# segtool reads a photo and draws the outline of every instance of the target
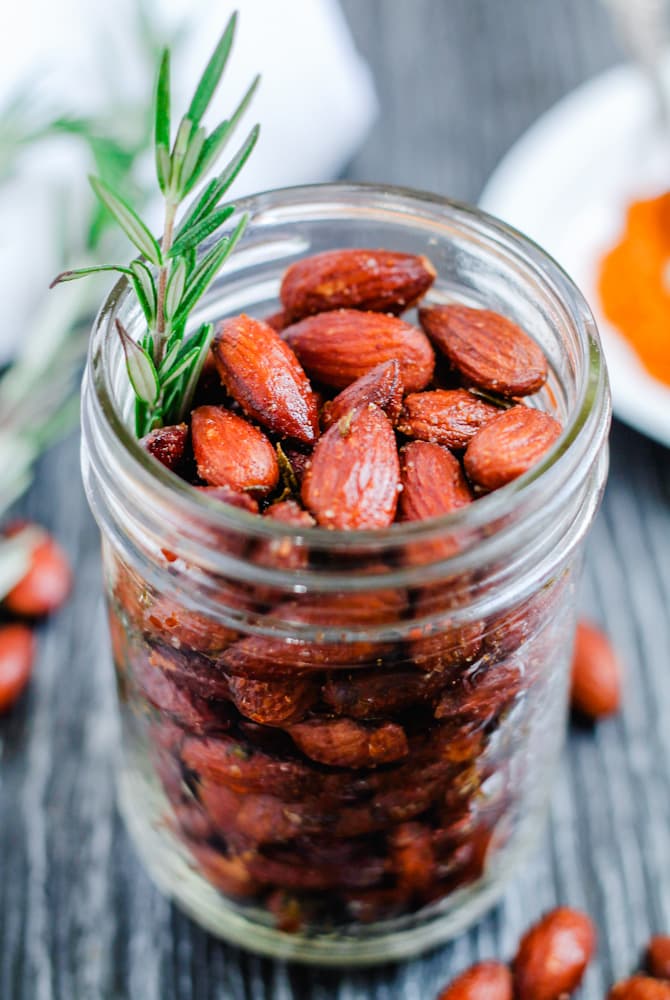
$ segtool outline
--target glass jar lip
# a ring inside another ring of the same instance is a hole
[[[310,542],[324,550],[366,546],[399,545],[409,541],[424,540],[463,528],[478,528],[512,514],[523,500],[530,502],[540,494],[552,495],[566,480],[571,469],[589,452],[596,451],[609,425],[606,372],[595,321],[581,292],[560,265],[542,248],[514,228],[474,206],[428,192],[400,186],[344,182],[294,186],[260,192],[236,201],[236,216],[246,212],[252,225],[255,215],[267,208],[262,202],[270,199],[278,208],[284,195],[292,204],[330,196],[331,201],[362,191],[371,197],[394,198],[450,212],[468,223],[473,232],[478,229],[512,256],[523,257],[559,303],[570,299],[570,315],[579,335],[581,380],[578,386],[576,402],[558,440],[536,466],[507,485],[449,514],[421,521],[392,523],[388,528],[349,531],[316,527],[300,530],[274,519],[260,517],[209,497],[156,461],[128,428],[114,401],[109,372],[96,361],[97,336],[90,339],[89,358],[97,406],[114,438],[133,461],[144,487],[157,491],[161,499],[206,522],[208,528],[234,530],[275,539],[308,535]],[[107,315],[114,311],[131,292],[125,276],[115,284],[101,308],[94,329],[98,330]]]

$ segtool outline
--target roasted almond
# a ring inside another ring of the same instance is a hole
[[[432,378],[435,361],[434,352],[427,337],[421,330],[393,316],[349,309],[340,309],[309,317],[285,329],[282,334],[310,376],[328,386],[344,388],[383,362],[395,359],[399,364],[405,391],[412,392],[422,390]]]
[[[316,699],[318,689],[314,680],[295,674],[287,679],[274,678],[270,680],[249,679],[238,675],[227,675],[231,698],[240,713],[253,721],[263,725],[278,726],[296,722],[303,717]]]
[[[596,935],[592,922],[584,913],[565,907],[559,907],[546,914],[541,920],[528,930],[521,940],[513,965],[517,1000],[557,1000],[577,989],[595,949]]]
[[[396,423],[402,406],[403,388],[398,361],[393,359],[381,363],[352,383],[331,401],[325,403],[321,415],[321,423],[324,431],[344,417],[354,408],[372,403],[376,405],[386,413],[392,424]]]
[[[27,625],[11,623],[0,626],[0,713],[7,711],[14,705],[28,683],[32,670],[35,652],[35,639],[32,631]]]
[[[646,967],[653,977],[670,980],[670,936],[666,935],[657,935],[652,937],[649,943],[646,954]]]
[[[511,973],[507,967],[502,963],[494,961],[484,961],[473,966],[461,974],[439,994],[437,1000],[513,1000],[513,985]]]
[[[602,631],[589,622],[580,621],[577,626],[573,656],[571,679],[571,702],[573,709],[591,719],[597,719],[614,713],[619,709],[621,700],[621,670],[616,656],[608,639]],[[670,953],[668,968],[670,975]]]
[[[272,432],[310,444],[315,440],[319,432],[317,402],[309,382],[297,358],[286,342],[266,323],[243,314],[224,320],[219,326],[212,344],[212,350],[220,377],[229,394],[247,414]]]
[[[434,345],[443,352],[467,383],[511,397],[527,395],[540,389],[547,377],[547,362],[541,348],[516,324],[506,317],[491,311],[454,304],[420,309],[420,322]]]
[[[387,527],[394,519],[399,489],[399,464],[395,436],[389,420],[377,406],[369,405],[352,411],[330,428],[318,441],[314,450],[311,464],[304,477],[302,487],[302,500],[321,526],[338,529],[366,529]]]
[[[438,390],[409,394],[405,399],[396,430],[408,437],[443,445],[453,449],[464,449],[476,432],[501,413],[500,409],[464,389]]]
[[[41,529],[33,528],[39,535],[30,555],[30,561],[27,573],[6,595],[3,604],[13,614],[30,617],[40,617],[51,613],[59,608],[66,601],[72,586],[72,574],[68,558],[63,550],[53,538]],[[26,525],[17,525],[7,531],[7,535],[13,535]]]
[[[157,428],[141,439],[140,443],[145,450],[171,471],[176,472],[179,468],[184,458],[189,431],[188,426],[184,423],[178,425],[174,425]]]
[[[494,490],[507,484],[531,469],[543,456],[560,436],[562,429],[560,423],[547,413],[520,405],[507,410],[485,425],[471,440],[464,454],[464,468],[471,482],[485,490]]]
[[[642,975],[637,975],[617,983],[609,991],[607,1000],[670,1000],[670,983]]]
[[[237,491],[226,486],[203,486],[195,488],[199,491],[214,499],[250,513],[258,514],[259,510],[258,503],[251,495]]]
[[[275,451],[267,437],[244,419],[222,407],[203,406],[193,411],[191,426],[193,448],[199,476],[212,486],[225,486],[235,491],[242,492],[248,491],[262,494],[270,492],[278,484],[279,470]]]
[[[402,491],[399,502],[400,517],[404,520],[422,520],[447,514],[471,502],[472,494],[459,462],[453,454],[442,446],[423,441],[413,441],[400,450]]]
[[[434,281],[435,269],[426,257],[378,249],[361,249],[357,248],[328,251],[299,261],[289,267],[284,276],[280,291],[280,297],[285,310],[294,320],[325,311],[343,308],[353,308],[398,314],[416,303]]]
[[[420,822],[402,822],[392,829],[389,834],[389,850],[399,886],[406,889],[412,894],[426,889],[434,882],[436,861],[432,843],[432,831],[430,827]]]
[[[394,723],[386,723],[376,726],[367,726],[349,719],[319,719],[299,723],[290,728],[290,734],[298,748],[307,756],[320,763],[332,766],[358,768],[391,763],[406,756],[409,750],[406,736],[402,727]]]

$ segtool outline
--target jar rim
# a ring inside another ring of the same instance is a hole
[[[451,214],[503,250],[507,256],[524,260],[567,317],[576,331],[580,351],[575,402],[557,441],[538,464],[514,481],[468,505],[446,515],[421,521],[397,522],[385,528],[350,531],[317,527],[299,530],[272,518],[264,518],[211,498],[171,472],[148,453],[128,427],[114,399],[109,372],[100,357],[100,332],[106,319],[118,309],[132,291],[126,276],[117,281],[100,309],[89,347],[89,369],[92,373],[94,404],[112,436],[130,457],[143,487],[157,494],[159,499],[181,509],[185,516],[197,516],[211,530],[235,530],[271,540],[302,536],[323,550],[383,547],[430,539],[465,528],[479,528],[515,512],[521,502],[532,504],[543,496],[554,495],[581,464],[588,470],[608,430],[610,413],[606,370],[595,322],[582,293],[559,264],[536,243],[506,223],[471,205],[427,192],[399,186],[344,182],[294,186],[261,192],[236,201],[236,216],[248,212],[250,224],[270,206],[278,207],[283,197],[293,204],[314,202],[325,195],[341,201],[362,190],[371,200],[389,198]],[[112,336],[112,322],[102,336]]]

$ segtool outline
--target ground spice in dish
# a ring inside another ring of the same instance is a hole
[[[604,314],[633,347],[645,368],[652,376],[670,386],[670,192],[651,199],[635,201],[628,208],[624,231],[619,243],[602,259],[599,276],[599,295]]]

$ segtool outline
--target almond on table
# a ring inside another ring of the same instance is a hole
[[[529,395],[541,388],[547,377],[547,361],[539,345],[511,320],[495,312],[454,304],[422,308],[420,312],[421,324],[433,343],[447,358],[469,384],[510,397]]]
[[[571,702],[573,709],[592,719],[597,719],[613,714],[619,709],[621,701],[621,669],[611,643],[603,632],[591,623],[583,620],[578,622],[576,631],[571,674]],[[670,976],[670,946],[668,952],[668,972]]]
[[[485,961],[473,966],[460,975],[448,986],[440,992],[437,1000],[513,1000],[513,986],[512,977],[508,968],[502,963],[494,961]]]
[[[287,268],[280,290],[280,298],[286,312],[294,321],[315,313],[341,308],[355,308],[386,313],[400,313],[414,305],[433,283],[435,276],[435,269],[426,257],[384,250],[362,249],[357,248],[328,251],[299,261]]]
[[[432,378],[435,362],[434,352],[426,335],[416,327],[391,315],[347,309],[339,309],[309,317],[286,328],[282,334],[309,375],[325,385],[340,389],[346,387],[384,361],[396,360],[400,366],[401,376],[405,391],[409,392],[422,390]]]
[[[591,920],[583,912],[565,907],[558,907],[548,913],[526,932],[521,940],[513,965],[517,1000],[559,1000],[576,989],[594,952],[596,944],[596,933]]]

